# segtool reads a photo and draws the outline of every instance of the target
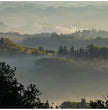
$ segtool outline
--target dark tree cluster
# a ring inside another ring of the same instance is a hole
[[[0,108],[48,108],[49,106],[48,107],[48,102],[44,103],[43,104],[39,98],[39,97],[41,94],[40,92],[34,84],[31,84],[26,87],[28,88],[26,88],[20,83],[18,83],[17,79],[15,77],[15,72],[16,68],[12,69],[9,65],[4,63],[5,62],[1,62],[0,65]]]
[[[90,101],[90,108],[93,108],[98,109],[96,108],[100,109],[104,108],[108,108],[108,100],[102,101],[104,100],[98,100],[94,101]]]
[[[98,57],[103,58],[108,58],[108,47],[99,47],[92,44],[88,45],[84,50],[84,48],[80,48],[76,50],[75,50],[73,46],[72,46],[70,50],[66,48],[68,47],[64,46],[63,48],[63,46],[59,46],[59,53],[58,51],[59,55],[67,55],[75,57],[89,57],[94,58]]]
[[[67,55],[68,54],[68,50],[66,46],[60,46],[59,49],[59,54],[62,55]]]

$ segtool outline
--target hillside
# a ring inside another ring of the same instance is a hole
[[[49,49],[46,50],[42,47],[36,48],[32,48],[28,47],[20,46],[12,42],[10,39],[6,38],[1,38],[0,41],[0,54],[25,54],[40,55],[53,55],[57,54],[57,52],[52,50],[47,50]]]
[[[69,34],[58,34],[54,32],[52,33],[45,33],[29,34],[21,34],[16,32],[12,32],[4,33],[0,32],[0,37],[7,38],[8,38],[19,45],[25,46],[28,47],[32,47],[36,48],[40,46],[42,46],[46,49],[58,49],[58,48],[60,45],[65,46],[67,46],[69,49],[72,45],[73,46],[76,48],[82,47],[84,48],[88,45],[93,43],[94,44],[98,46],[108,46],[108,32],[106,31],[102,31],[100,30],[98,31],[94,29],[90,30],[76,31],[75,33]]]
[[[57,48],[61,45],[66,46],[69,48],[72,46],[74,46],[76,48],[82,47],[86,47],[88,45],[92,43],[97,45],[100,46],[108,46],[108,32],[104,31],[88,30],[83,30],[81,33],[80,31],[70,34],[60,34],[60,35],[56,33],[46,33],[38,34],[30,35],[26,35],[26,37],[24,37],[23,42],[19,42],[19,44],[25,46],[29,46],[33,47],[42,46],[49,49],[59,49]]]

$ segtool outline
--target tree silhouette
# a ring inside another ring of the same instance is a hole
[[[16,68],[12,69],[9,65],[4,63],[5,62],[1,62],[0,65],[0,108],[43,108],[43,102],[42,104],[39,98],[39,94],[40,96],[41,94],[38,89],[37,89],[35,85],[32,84],[28,85],[26,89],[24,87],[20,82],[19,84],[16,78],[15,79],[15,74]]]
[[[90,102],[90,108],[105,108],[105,102],[101,100],[96,100],[95,102],[91,101]]]

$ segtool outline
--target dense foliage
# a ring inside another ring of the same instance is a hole
[[[90,108],[100,109],[104,108],[108,108],[108,100],[102,101],[104,100],[97,100],[95,101],[90,101]]]
[[[41,94],[40,92],[34,84],[31,84],[26,87],[28,88],[24,88],[24,86],[20,83],[19,83],[15,77],[15,72],[16,68],[12,69],[9,65],[4,63],[5,62],[1,62],[0,65],[0,108],[49,108],[48,100],[46,103],[42,103],[39,98],[39,97]]]

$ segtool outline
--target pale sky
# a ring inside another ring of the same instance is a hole
[[[67,33],[72,33],[76,31],[77,30],[89,29],[94,28],[108,31],[108,3],[107,1],[101,2],[88,2],[90,1],[82,2],[75,2],[73,1],[69,2],[63,1],[65,2],[59,1],[61,2],[51,2],[43,1],[45,2],[40,1],[36,2],[37,1],[31,2],[4,2],[0,1],[0,31],[4,32],[13,31],[23,33],[35,33],[48,32]]]

